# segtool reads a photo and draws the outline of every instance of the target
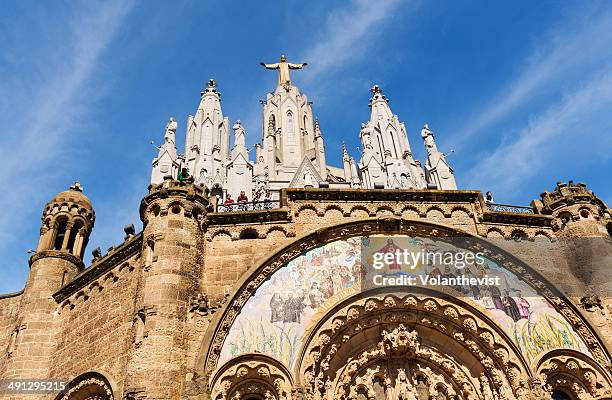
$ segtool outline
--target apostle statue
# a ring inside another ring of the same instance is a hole
[[[169,144],[175,145],[175,135],[177,127],[177,123],[174,117],[170,117],[170,119],[166,126],[164,138],[166,143],[171,143]]]

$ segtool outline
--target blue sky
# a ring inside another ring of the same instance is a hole
[[[326,142],[327,161],[340,166],[343,140],[355,156],[360,123],[369,119],[369,89],[375,82],[383,88],[392,108],[406,125],[415,155],[423,160],[420,127],[428,121],[444,151],[456,150],[450,159],[461,189],[493,190],[496,202],[527,204],[545,190],[552,190],[557,180],[585,181],[607,204],[612,203],[612,45],[612,2],[532,2],[356,0],[347,1],[228,2],[224,1],[3,2],[0,14],[0,116],[1,159],[0,232],[0,294],[22,289],[29,271],[27,249],[36,247],[43,205],[57,193],[79,179],[93,203],[97,217],[87,254],[97,245],[105,249],[122,241],[122,226],[133,222],[139,229],[138,205],[148,186],[151,161],[156,152],[149,142],[162,140],[165,123],[171,115],[179,120],[178,140],[181,147],[186,116],[194,112],[206,80],[214,77],[222,94],[223,111],[233,121],[242,119],[250,146],[260,139],[260,99],[275,86],[276,75],[259,67],[259,61],[276,62],[281,52],[294,62],[309,62],[306,68],[293,74],[293,80],[313,101]]]

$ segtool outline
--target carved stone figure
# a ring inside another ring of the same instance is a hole
[[[278,86],[286,86],[291,85],[290,75],[289,71],[292,69],[301,69],[308,64],[306,63],[302,63],[298,64],[292,63],[287,62],[284,53],[280,58],[280,62],[278,63],[267,64],[263,62],[259,63],[267,69],[278,70]]]
[[[177,127],[177,123],[174,117],[170,117],[170,119],[166,126],[164,138],[166,143],[170,143],[175,146],[175,135]]]

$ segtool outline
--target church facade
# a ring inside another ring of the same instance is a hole
[[[208,81],[195,115],[187,117],[185,154],[178,154],[175,137],[178,124],[171,118],[152,168],[151,185],[140,206],[142,231],[126,225],[124,240],[104,253],[95,248],[90,266],[82,261],[95,221],[94,208],[78,183],[53,198],[43,209],[38,247],[29,260],[30,275],[22,292],[0,295],[0,394],[10,399],[103,400],[169,399],[186,400],[476,400],[611,399],[612,395],[611,209],[582,183],[560,183],[525,207],[492,204],[478,191],[457,189],[453,172],[427,124],[420,133],[429,157],[423,164],[413,158],[407,132],[377,85],[372,90],[370,119],[359,130],[362,149],[358,162],[343,148],[343,167],[327,164],[322,129],[306,96],[290,81],[289,70],[305,67],[282,59],[264,67],[280,71],[277,86],[262,102],[262,139],[251,158],[240,121],[233,123],[223,114],[216,82]],[[448,253],[462,264],[446,265],[442,258],[421,258],[406,269],[394,254]],[[16,390],[10,383],[31,380],[62,383],[48,392]],[[406,285],[412,277],[447,283],[442,285]],[[458,254],[477,254],[477,260],[458,259]],[[249,201],[230,202],[244,192]]]

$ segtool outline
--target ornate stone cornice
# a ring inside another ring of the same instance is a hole
[[[105,256],[99,259],[95,260],[91,267],[86,269],[78,275],[70,282],[58,290],[53,296],[55,300],[59,303],[63,301],[82,288],[106,272],[121,264],[121,262],[140,252],[142,247],[142,232],[128,239],[128,240],[121,245],[115,248]]]
[[[456,203],[477,202],[482,195],[480,191],[466,190],[430,190],[412,189],[406,190],[388,189],[378,189],[374,190],[366,189],[320,189],[316,188],[302,189],[290,189],[282,190],[281,204],[285,205],[287,200],[294,201],[341,201],[364,202],[435,202]]]
[[[485,222],[506,224],[513,225],[537,227],[550,227],[553,220],[551,216],[548,215],[536,214],[501,212],[484,211],[483,216],[483,221]]]
[[[536,227],[551,227],[552,218],[548,215],[524,213],[489,211],[485,206],[481,191],[465,190],[424,190],[420,189],[400,190],[340,189],[283,189],[281,196],[281,205],[286,205],[290,202],[360,202],[399,203],[444,203],[448,204],[465,203],[475,204],[477,210],[482,210],[479,215],[483,222],[487,222]]]
[[[215,225],[232,225],[254,223],[281,222],[286,221],[290,221],[291,217],[288,208],[279,208],[281,209],[262,210],[240,211],[233,212],[211,213],[207,214],[206,219],[208,226]]]
[[[78,257],[65,251],[51,250],[43,250],[32,255],[29,261],[30,268],[34,262],[43,258],[56,258],[63,259],[72,263],[76,265],[80,270],[84,270],[84,264],[82,260]]]

